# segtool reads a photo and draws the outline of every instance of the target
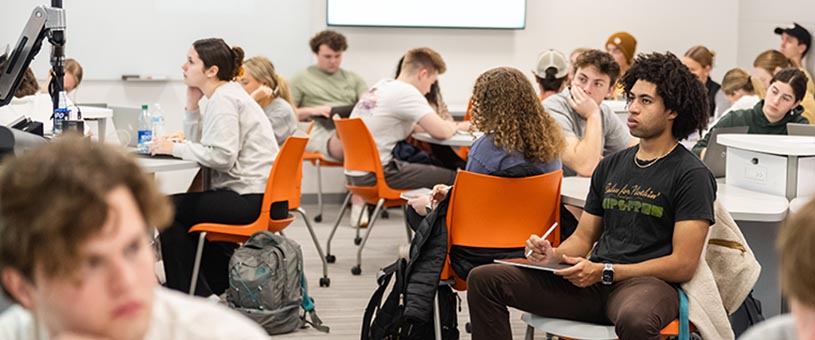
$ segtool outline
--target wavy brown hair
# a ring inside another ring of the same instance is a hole
[[[476,81],[473,91],[472,123],[480,130],[491,136],[495,145],[511,153],[521,153],[529,163],[543,163],[552,161],[560,157],[566,145],[560,126],[544,109],[529,80],[518,69],[507,67],[499,67],[487,71],[481,74]]]

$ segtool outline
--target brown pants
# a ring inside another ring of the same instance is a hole
[[[607,286],[600,284],[585,288],[576,287],[566,280],[549,272],[497,264],[478,266],[469,274],[467,295],[469,306],[473,340],[486,339],[496,340],[512,338],[507,306],[515,308],[541,316],[602,324],[613,324],[620,339],[661,339],[660,330],[678,317],[679,301],[676,287],[654,277],[643,277],[630,279]]]

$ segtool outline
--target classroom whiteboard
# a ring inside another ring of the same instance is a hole
[[[84,79],[103,80],[120,79],[123,74],[163,76],[176,80],[182,78],[181,66],[193,41],[201,38],[216,37],[223,38],[228,44],[242,46],[248,57],[263,55],[271,59],[281,74],[293,74],[309,65],[313,56],[307,43],[313,33],[309,31],[312,1],[270,0],[65,0],[67,42],[65,55],[76,59],[84,66]],[[50,0],[4,0],[0,14],[0,48],[15,44],[34,7],[41,5],[50,5]],[[31,66],[39,78],[45,78],[49,66],[50,44],[46,43]]]

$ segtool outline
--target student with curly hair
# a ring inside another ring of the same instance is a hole
[[[271,123],[274,130],[275,138],[280,147],[286,139],[297,131],[297,119],[293,108],[289,86],[285,78],[277,73],[272,62],[265,57],[259,56],[246,60],[243,65],[244,73],[237,78],[241,85],[263,109]]]
[[[187,91],[184,124],[186,139],[182,136],[162,137],[152,142],[151,149],[152,154],[166,154],[195,162],[210,169],[210,190],[174,195],[175,216],[172,225],[161,233],[161,243],[168,288],[189,291],[198,235],[188,233],[189,228],[199,223],[249,224],[260,214],[263,195],[272,165],[279,150],[271,124],[260,106],[233,80],[239,75],[244,55],[241,47],[230,47],[222,39],[210,38],[195,41],[189,51],[182,69]],[[207,296],[222,293],[228,286],[228,261],[235,248],[235,244],[206,241],[204,249],[204,256],[195,295]],[[202,114],[199,102],[205,95],[208,100]]]
[[[701,255],[709,226],[714,222],[715,179],[703,163],[678,142],[696,130],[702,130],[707,122],[707,98],[704,87],[673,53],[640,55],[621,81],[628,99],[629,116],[627,125],[633,136],[640,138],[640,144],[602,159],[593,174],[584,212],[576,231],[557,248],[534,234],[527,240],[525,252],[530,252],[529,260],[535,263],[565,263],[573,266],[553,273],[498,264],[479,266],[470,273],[468,281],[468,299],[474,339],[511,339],[508,306],[543,316],[614,325],[620,339],[662,339],[659,330],[679,316],[679,297],[674,285],[692,279]]]
[[[808,119],[802,116],[803,108],[800,104],[806,93],[807,76],[797,68],[791,67],[780,71],[772,78],[765,98],[757,103],[750,109],[739,110],[733,111],[722,117],[712,128],[720,128],[744,126],[749,127],[748,134],[787,134],[787,123],[797,123],[806,124],[810,123]],[[710,138],[709,133],[699,140],[693,148],[693,152],[703,158]]]
[[[557,123],[543,108],[527,78],[519,70],[508,67],[499,67],[484,72],[477,78],[472,97],[473,103],[471,125],[486,133],[474,142],[470,149],[465,170],[483,174],[493,174],[523,165],[532,165],[537,173],[541,174],[558,170],[563,166],[559,158],[566,146],[562,131]],[[430,197],[421,197],[410,201],[411,206],[421,215],[426,215]],[[445,196],[448,189],[444,186],[435,186],[433,196]]]

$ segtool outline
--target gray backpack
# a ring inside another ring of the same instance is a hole
[[[315,313],[313,301],[307,294],[307,286],[303,272],[303,260],[300,246],[294,241],[267,231],[262,231],[255,234],[241,247],[235,251],[230,260],[229,271],[229,287],[225,294],[227,305],[260,324],[271,335],[291,332],[309,324],[321,331],[328,333],[329,328],[322,323]],[[306,320],[307,312],[312,321]],[[304,312],[300,313],[301,307]]]

